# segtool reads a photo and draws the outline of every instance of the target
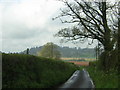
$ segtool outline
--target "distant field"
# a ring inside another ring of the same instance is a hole
[[[91,59],[83,58],[62,58],[63,61],[73,63],[79,66],[89,66],[89,62],[94,61],[95,61],[95,59]]]
[[[79,66],[89,66],[89,62],[81,61],[80,62],[74,61],[70,61],[68,62],[73,63]]]
[[[95,61],[95,58],[61,58],[61,60],[80,60],[91,61]]]

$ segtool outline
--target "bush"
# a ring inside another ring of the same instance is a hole
[[[107,72],[105,72],[96,68],[92,66],[88,67],[87,69],[92,79],[94,84],[95,84],[95,88],[118,88],[118,83],[119,77],[118,79],[118,74],[115,70],[111,70]]]
[[[2,54],[2,64],[3,74],[2,78],[3,82],[2,81],[3,88],[43,88],[52,87],[61,83],[65,82],[78,67],[74,65],[63,62],[64,61],[50,59],[39,57],[34,56],[30,55],[14,54]]]
[[[108,70],[112,69],[116,69],[117,70],[119,65],[118,64],[118,54],[117,50],[113,50],[110,52],[106,51],[101,54],[98,61],[98,66],[100,69],[108,71]]]

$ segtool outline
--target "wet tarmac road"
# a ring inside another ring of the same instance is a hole
[[[57,89],[60,90],[66,90],[67,89],[68,90],[69,87],[69,89],[72,88],[76,88],[77,89],[84,88],[84,90],[89,90],[87,89],[92,90],[94,89],[94,85],[93,82],[90,77],[87,71],[83,69],[82,71],[76,70],[78,71],[75,71],[71,77],[62,85]]]

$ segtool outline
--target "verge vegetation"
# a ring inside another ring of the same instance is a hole
[[[5,88],[48,88],[56,86],[66,81],[78,67],[73,64],[70,64],[59,60],[55,60],[46,58],[38,57],[30,55],[16,54],[2,54],[2,70],[3,68],[2,77],[3,81],[2,83],[2,87]]]
[[[119,75],[117,70],[113,69],[110,70],[105,72],[104,70],[99,69],[96,65],[96,63],[99,63],[97,62],[91,62],[90,66],[86,67],[85,67],[89,73],[95,85],[95,88],[118,88]],[[83,68],[82,66],[81,68]]]

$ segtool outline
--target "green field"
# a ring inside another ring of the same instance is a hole
[[[2,77],[2,87],[5,88],[48,88],[56,86],[66,81],[78,67],[72,64],[67,63],[60,60],[47,59],[47,58],[38,57],[30,55],[14,54],[2,54],[2,70],[3,68]]]

